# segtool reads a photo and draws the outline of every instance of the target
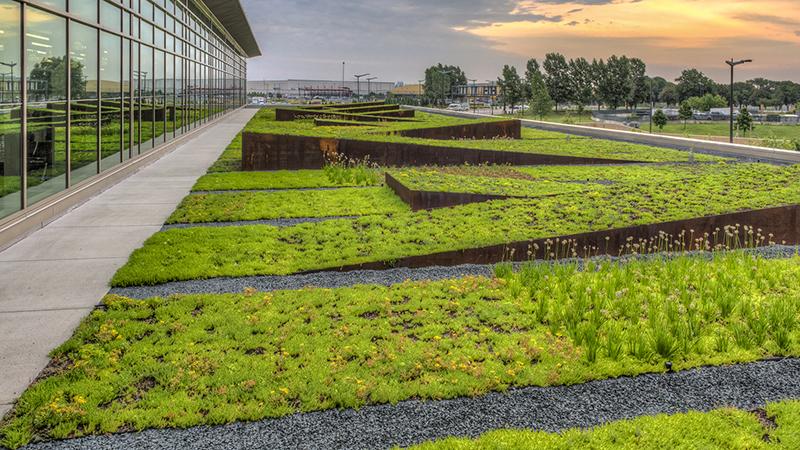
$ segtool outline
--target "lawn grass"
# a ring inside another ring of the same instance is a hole
[[[681,135],[726,137],[729,136],[729,124],[726,120],[725,122],[689,123],[684,127],[683,123],[677,122],[670,122],[663,128],[663,133]],[[753,131],[748,133],[743,137],[762,139],[768,138],[785,139],[800,139],[800,126],[792,125],[778,125],[756,124]],[[737,131],[735,136],[744,136]],[[662,132],[655,128],[654,131]]]
[[[55,439],[146,428],[183,427],[276,417],[299,412],[397,402],[410,398],[433,399],[473,396],[517,386],[545,386],[580,383],[596,379],[665,371],[665,361],[672,361],[676,370],[700,366],[752,361],[773,355],[800,356],[800,258],[769,260],[734,251],[710,259],[693,257],[592,265],[581,272],[576,264],[530,264],[515,273],[502,264],[495,279],[478,278],[372,286],[259,293],[249,290],[239,295],[184,295],[138,301],[112,295],[80,325],[73,337],[53,352],[54,373],[29,387],[2,428],[3,443],[14,448],[35,439]]]
[[[242,168],[242,134],[238,133],[234,140],[229,144],[220,157],[208,170],[208,173],[219,173],[240,171]]]
[[[543,198],[494,201],[426,211],[399,213],[389,216],[368,216],[356,219],[341,219],[282,228],[263,226],[183,229],[157,233],[132,255],[128,263],[118,271],[112,281],[113,286],[148,285],[174,281],[227,276],[282,275],[376,261],[389,261],[404,257],[630,226],[663,222],[791,204],[800,203],[800,167],[782,167],[762,165],[742,165],[740,177],[733,171],[714,171],[704,176],[680,180],[606,186],[599,185],[588,192],[569,193]]]
[[[451,438],[411,447],[412,450],[486,450],[535,449],[539,450],[574,449],[637,449],[644,450],[685,449],[728,450],[780,449],[800,448],[800,401],[785,401],[766,405],[767,414],[778,423],[776,429],[765,425],[752,413],[734,409],[721,409],[705,413],[694,411],[680,414],[651,416],[615,422],[589,430],[570,430],[559,433],[551,433],[521,430],[505,430],[490,432],[477,439]]]
[[[338,216],[363,216],[373,214],[391,214],[409,211],[409,207],[389,189],[384,187],[369,187],[367,188],[344,188],[331,190],[313,191],[259,192],[247,192],[196,194],[187,196],[167,221],[168,224],[183,223],[226,222],[263,220],[285,218],[333,217]]]

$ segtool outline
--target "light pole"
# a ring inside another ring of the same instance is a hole
[[[361,97],[360,96],[360,79],[362,78],[371,75],[368,73],[364,73],[366,74],[354,75],[354,76],[357,80],[357,101],[360,101]]]
[[[496,96],[495,87],[495,81],[493,80],[486,80],[490,85],[490,101],[491,115],[494,115],[494,101]]]
[[[344,60],[342,63],[342,83],[341,88],[342,88],[341,92],[342,98],[342,102],[344,102],[345,84],[345,73],[346,63]]]
[[[376,79],[379,77],[369,77],[371,78],[366,78],[366,79],[368,83],[368,98],[370,98],[372,93],[371,90],[371,81]]]
[[[442,105],[444,105],[446,97],[445,88],[445,81],[443,77],[440,80],[440,85],[442,96]],[[453,73],[453,71],[451,70],[443,70],[437,69],[436,72],[442,75],[448,75]]]
[[[418,100],[419,106],[422,106],[423,90],[423,88],[425,80],[418,80],[419,86],[419,98]]]
[[[15,103],[15,99],[14,78],[14,67],[18,64],[16,63],[12,63],[0,62],[0,65],[2,65],[10,68],[11,82],[11,102],[9,103]]]
[[[472,107],[473,113],[475,113],[476,107],[475,100],[474,100],[477,95],[477,79],[468,79],[467,81],[473,83],[471,87],[469,85],[468,88],[470,88],[468,97],[468,101]],[[469,100],[470,97],[472,97],[472,101]]]
[[[649,131],[651,135],[653,131],[653,119],[654,107],[653,84],[653,80],[651,77],[649,81],[650,86],[649,87],[650,91],[651,109],[649,115]]]
[[[730,66],[731,81],[730,84],[730,143],[734,143],[734,68],[739,65],[752,62],[752,60],[748,59],[736,61],[733,59],[725,62]]]

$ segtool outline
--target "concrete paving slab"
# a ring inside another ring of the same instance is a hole
[[[47,364],[49,352],[70,337],[75,328],[108,291],[108,283],[115,272],[148,237],[159,231],[164,221],[188,192],[197,180],[218,157],[257,110],[244,109],[231,114],[218,123],[193,137],[162,158],[6,250],[0,253],[0,382],[0,415],[4,414],[20,394]]]
[[[72,332],[84,317],[90,313],[91,309],[51,311],[42,311],[18,313],[0,313],[0,365],[3,369],[3,375],[0,379],[0,404],[11,404],[50,362],[47,354],[71,336]]]
[[[85,260],[79,261],[61,261],[0,262],[0,313],[13,311],[50,310],[69,308],[92,308],[108,291],[107,282],[127,260],[127,258]]]
[[[11,261],[81,260],[103,258],[125,258],[130,255],[131,251],[140,246],[150,236],[160,230],[161,226],[139,226],[137,227],[91,227],[69,228],[47,227],[39,231],[0,254],[0,262]]]

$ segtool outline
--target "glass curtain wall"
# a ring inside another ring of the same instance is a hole
[[[226,34],[190,0],[0,0],[0,220],[6,217],[161,145],[245,103],[245,58]]]

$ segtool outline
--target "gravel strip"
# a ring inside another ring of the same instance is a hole
[[[496,429],[531,429],[555,432],[570,428],[588,428],[619,420],[664,413],[671,414],[692,410],[707,411],[724,407],[733,407],[749,411],[763,406],[768,402],[800,398],[800,359],[783,359],[731,366],[700,368],[672,374],[654,374],[598,381],[572,386],[515,389],[504,393],[493,393],[479,397],[436,401],[406,401],[393,405],[368,406],[358,410],[330,410],[256,422],[210,427],[205,426],[182,430],[148,430],[143,432],[86,438],[28,446],[28,450],[183,449],[384,449],[396,446],[406,446],[450,436],[475,437]]]
[[[384,270],[362,270],[345,272],[327,271],[306,274],[283,276],[261,276],[230,278],[216,278],[173,282],[152,286],[143,286],[119,288],[113,288],[109,293],[130,298],[141,299],[156,297],[165,297],[175,294],[209,294],[242,293],[247,287],[262,292],[281,290],[295,290],[307,287],[336,288],[364,284],[370,284],[390,286],[408,280],[412,281],[457,279],[467,276],[493,276],[496,263],[483,265],[435,266],[420,268],[396,268]],[[788,258],[798,253],[799,248],[794,246],[782,246],[778,245],[745,251],[761,255],[766,258]],[[636,257],[598,257],[591,260],[622,260],[668,258],[664,255],[644,255]],[[557,263],[577,262],[581,266],[586,260],[562,260]],[[541,264],[554,264],[547,261],[537,261]],[[515,263],[516,268],[526,263]]]
[[[304,223],[314,223],[340,219],[355,219],[361,216],[333,216],[331,217],[309,218],[289,218],[265,220],[243,221],[221,222],[189,223],[167,224],[162,227],[161,231],[173,229],[179,229],[205,227],[228,227],[237,226],[260,225],[268,225],[278,227],[289,227]]]
[[[370,185],[368,186],[344,186],[328,187],[306,188],[295,188],[273,189],[243,189],[221,190],[203,190],[191,191],[189,195],[214,194],[243,193],[252,192],[256,193],[285,192],[317,191],[323,191],[347,189],[363,189],[368,188],[381,187],[381,185]]]

